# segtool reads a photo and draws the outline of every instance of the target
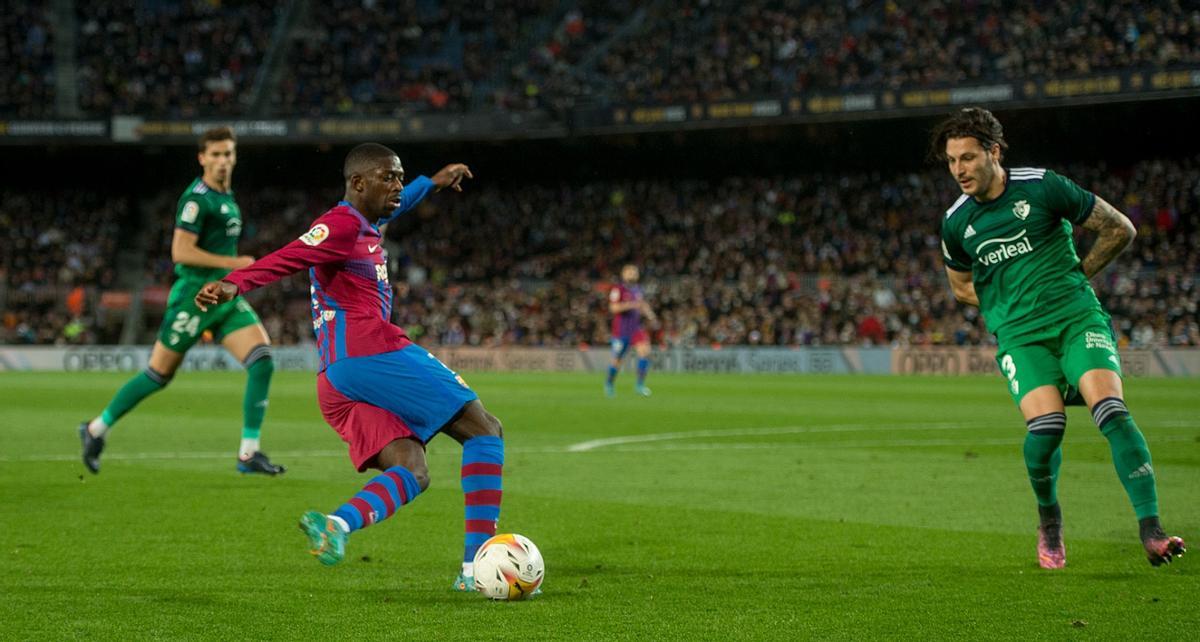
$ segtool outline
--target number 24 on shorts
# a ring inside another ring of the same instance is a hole
[[[191,315],[187,312],[180,311],[177,315],[171,326],[172,332],[183,333],[193,337],[197,334],[201,318],[199,315]]]

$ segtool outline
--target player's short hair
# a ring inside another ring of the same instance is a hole
[[[343,178],[348,181],[353,174],[360,174],[377,165],[399,156],[394,151],[383,145],[376,143],[364,143],[355,147],[347,154],[343,168]]]
[[[1002,156],[1009,146],[1004,138],[1003,127],[997,118],[987,109],[976,107],[970,107],[957,111],[944,120],[934,129],[930,143],[929,156],[931,160],[941,162],[946,161],[945,150],[948,139],[971,137],[976,138],[984,149],[989,150],[995,144],[999,144]]]
[[[236,143],[236,136],[232,128],[228,126],[219,126],[208,129],[201,134],[198,140],[198,147],[200,152],[205,152],[209,143],[229,140]]]

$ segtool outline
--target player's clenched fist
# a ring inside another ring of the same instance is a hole
[[[223,281],[214,281],[206,284],[200,289],[195,298],[195,304],[202,311],[207,311],[209,305],[216,305],[232,300],[237,294],[237,287],[230,283]]]

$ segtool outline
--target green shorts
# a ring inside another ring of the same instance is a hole
[[[1084,373],[1094,369],[1106,369],[1122,375],[1120,360],[1111,326],[1111,319],[1103,310],[1093,309],[1039,331],[1021,337],[1010,345],[1002,341],[997,349],[996,360],[1001,373],[1007,378],[1009,393],[1018,406],[1026,393],[1041,386],[1053,385],[1066,397],[1070,389],[1078,389],[1079,380]]]
[[[261,323],[260,319],[247,301],[239,295],[230,301],[214,307],[210,306],[206,313],[195,306],[194,297],[204,284],[201,282],[181,279],[176,281],[171,290],[163,320],[158,333],[158,340],[166,347],[176,352],[183,353],[189,350],[206,330],[211,330],[216,341],[239,329]]]

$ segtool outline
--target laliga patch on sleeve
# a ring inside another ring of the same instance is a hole
[[[299,237],[300,241],[309,246],[317,246],[329,237],[329,228],[324,224],[317,224],[310,229],[307,233]]]
[[[615,288],[611,290],[609,297],[611,302],[619,302],[621,299],[621,293],[619,289]]]
[[[188,201],[184,206],[181,213],[181,221],[187,223],[195,223],[199,212],[199,206],[197,202],[193,201]]]

